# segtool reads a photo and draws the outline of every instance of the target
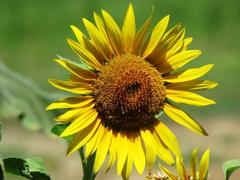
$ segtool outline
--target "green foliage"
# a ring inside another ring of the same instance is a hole
[[[60,135],[68,125],[69,124],[56,124],[52,127],[51,131],[52,133],[58,136],[60,136]],[[72,140],[73,136],[66,136],[68,137],[64,137],[64,138],[68,143]]]
[[[45,165],[42,159],[36,158],[23,159],[17,158],[13,157],[15,158],[7,158],[2,160],[3,163],[1,165],[1,171],[4,167],[5,171],[5,172],[20,176],[25,177],[31,180],[50,180],[50,178],[46,171]],[[2,172],[3,175],[4,171],[4,169]],[[0,175],[1,177],[1,173]]]
[[[39,158],[36,157],[32,158],[24,159],[13,157],[9,157],[11,158],[0,158],[0,180],[4,180],[6,177],[6,173],[14,174],[15,175],[25,177],[28,179],[33,180],[50,180],[50,176],[47,174],[45,164],[43,160]],[[1,123],[0,126],[0,138],[2,133],[1,128]]]
[[[16,73],[8,69],[4,64],[0,62],[0,82],[1,86],[0,91],[0,117],[7,119],[16,118],[22,122],[23,126],[31,130],[42,130],[49,131],[53,123],[52,121],[54,117],[53,112],[46,112],[45,107],[55,99],[53,97],[58,95],[47,93],[41,90],[32,83],[32,82]]]
[[[4,174],[4,168],[2,160],[0,158],[0,179],[4,179],[5,175]],[[1,141],[2,127],[1,122],[0,125],[0,141]]]
[[[230,177],[232,173],[238,169],[240,169],[240,159],[238,160],[232,160],[224,162],[223,166],[224,176],[224,180],[228,180]]]
[[[84,175],[83,180],[94,180],[97,174],[93,172],[95,171],[93,169],[95,158],[96,153],[95,155],[95,153],[91,155],[88,159],[85,159],[84,154],[84,150],[82,146],[79,150],[79,153],[82,161],[83,173]]]
[[[3,163],[3,162],[0,158],[0,179],[3,180],[5,179],[5,172],[4,174],[5,171]]]
[[[51,131],[52,133],[58,136],[60,136],[60,135],[64,130],[67,126],[67,124],[56,124],[52,127]]]
[[[1,142],[2,134],[2,124],[0,122],[0,140]]]

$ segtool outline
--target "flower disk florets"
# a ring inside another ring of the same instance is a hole
[[[128,130],[138,130],[145,127],[153,126],[155,120],[154,116],[161,111],[164,103],[166,93],[160,73],[149,63],[142,58],[131,54],[119,56],[110,61],[108,65],[102,67],[102,68],[95,83],[95,89],[93,94],[96,104],[96,108],[103,122],[106,126],[119,131]]]

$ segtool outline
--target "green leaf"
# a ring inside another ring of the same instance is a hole
[[[7,159],[3,159],[3,161],[4,167],[6,172],[9,173],[16,175],[25,177],[31,180],[50,180],[50,178],[46,171],[45,165],[43,161],[39,158],[31,158],[24,160],[25,159],[15,158],[5,158]]]
[[[22,176],[26,174],[27,172],[28,167],[25,164],[25,160],[17,158],[7,158],[3,160],[4,165],[5,169],[6,172],[11,173],[16,175],[20,175]]]
[[[2,159],[0,159],[0,179],[3,180],[5,179],[5,170]]]
[[[224,180],[228,180],[233,172],[238,169],[240,168],[240,159],[238,160],[233,160],[227,161],[223,163],[224,179]]]
[[[0,62],[0,85],[1,83],[0,90],[0,117],[7,119],[16,119],[20,120],[23,126],[31,130],[44,130],[45,132],[49,132],[51,127],[53,124],[54,115],[53,112],[46,112],[45,107],[60,96],[59,94],[53,94],[45,92],[40,89],[33,83],[29,80],[14,72],[10,70]]]
[[[52,133],[58,136],[60,136],[60,135],[68,125],[66,124],[56,124],[52,127],[51,131]]]
[[[76,65],[77,66],[79,66],[84,69],[87,70],[95,72],[95,70],[94,70],[89,66],[86,64],[85,64],[83,60],[79,59],[79,62],[78,63],[70,60],[57,54],[57,57],[60,59],[62,59],[70,62]]]
[[[52,127],[51,131],[52,133],[58,136],[60,136],[60,134],[65,130],[63,129],[67,128],[68,124],[56,124]],[[68,143],[71,142],[71,141],[73,137],[73,135],[65,137],[64,138]]]

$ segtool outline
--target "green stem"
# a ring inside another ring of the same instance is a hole
[[[95,157],[95,153],[92,155],[86,160],[85,161],[83,148],[80,148],[79,153],[81,158],[83,170],[83,179],[81,180],[94,180],[96,176],[96,175],[93,170],[93,168]]]

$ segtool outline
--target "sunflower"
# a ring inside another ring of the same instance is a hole
[[[150,35],[146,38],[149,27],[152,19],[152,15],[146,20],[140,29],[136,31],[134,10],[130,3],[121,30],[108,11],[102,10],[102,17],[94,12],[95,25],[83,17],[83,21],[89,36],[85,36],[76,26],[71,27],[78,41],[68,39],[69,45],[81,59],[81,63],[77,64],[64,58],[56,59],[57,62],[71,73],[70,79],[66,81],[52,79],[48,81],[56,88],[76,94],[76,96],[62,99],[49,105],[47,110],[67,108],[69,110],[55,119],[59,123],[67,123],[68,127],[62,132],[61,137],[75,135],[68,148],[68,156],[83,146],[86,158],[95,153],[94,171],[98,172],[107,156],[109,156],[107,167],[109,170],[117,161],[117,173],[128,179],[132,170],[133,163],[138,173],[142,174],[145,166],[150,167],[154,162],[157,156],[169,165],[174,163],[171,152],[179,156],[180,150],[176,137],[159,118],[159,113],[164,112],[175,121],[199,134],[206,135],[206,131],[186,113],[173,105],[172,102],[201,106],[214,104],[214,101],[191,92],[196,90],[211,89],[217,85],[213,82],[196,79],[204,75],[212,68],[212,64],[198,68],[174,72],[190,61],[200,55],[200,50],[186,50],[193,38],[185,38],[185,29],[179,24],[166,32],[169,16],[165,17],[158,22]]]
[[[161,165],[160,166],[161,171],[166,175],[156,175],[156,178],[154,179],[161,178],[163,179],[164,177],[170,180],[180,180],[178,179],[185,180],[207,180],[208,178],[209,159],[210,159],[210,150],[208,149],[204,152],[202,156],[200,162],[199,167],[197,170],[198,156],[198,150],[199,149],[195,148],[192,153],[191,161],[190,164],[191,164],[191,168],[190,172],[187,172],[186,167],[184,164],[183,160],[181,157],[177,157],[176,160],[176,165],[177,175],[175,175],[170,171],[166,168]]]

